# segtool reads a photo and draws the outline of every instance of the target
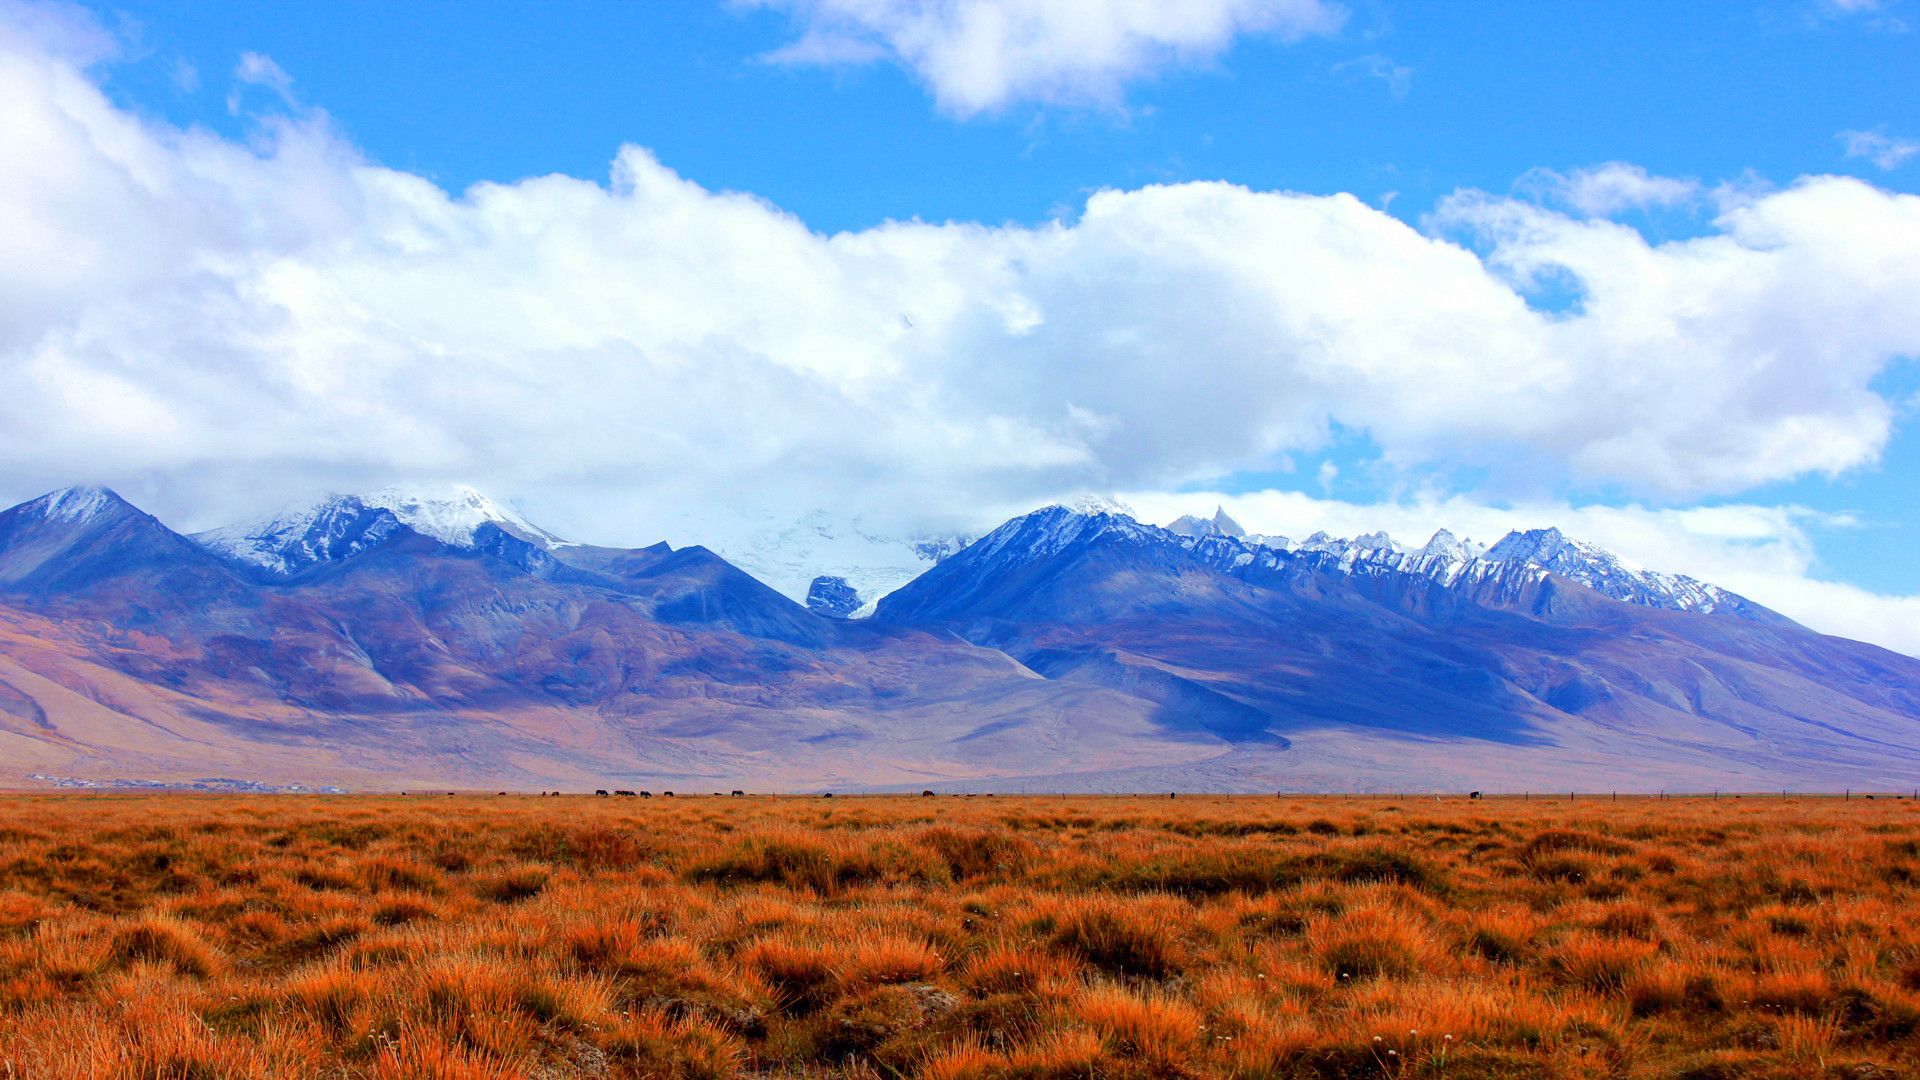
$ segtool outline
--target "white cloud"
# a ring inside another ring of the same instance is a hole
[[[1394,98],[1404,98],[1410,90],[1412,79],[1415,73],[1412,67],[1398,64],[1383,54],[1373,53],[1334,65],[1333,71],[1336,75],[1349,76],[1360,76],[1381,80]]]
[[[1810,21],[1816,26],[1844,20],[1856,20],[1866,29],[1873,32],[1896,33],[1907,33],[1911,27],[1902,18],[1889,13],[1894,5],[1885,0],[1815,0],[1809,12]]]
[[[1390,470],[1482,469],[1507,494],[1606,483],[1651,499],[1684,498],[1873,462],[1895,415],[1871,384],[1896,357],[1920,354],[1920,199],[1833,176],[1728,197],[1707,236],[1657,244],[1627,226],[1472,192],[1451,200],[1425,234],[1348,195],[1312,196],[1201,182],[1095,194],[1078,219],[1031,228],[897,222],[829,237],[754,196],[702,189],[635,147],[620,150],[607,184],[554,175],[449,194],[421,177],[368,163],[317,115],[271,120],[255,144],[172,128],[114,107],[73,59],[16,25],[0,31],[0,494],[25,497],[69,481],[111,482],[183,528],[269,504],[298,489],[451,478],[535,500],[529,508],[580,539],[642,543],[665,511],[706,504],[847,510],[875,524],[979,526],[990,508],[1022,507],[1079,487],[1163,490],[1322,451],[1335,427],[1365,434]],[[1529,308],[1526,289],[1550,277],[1578,287],[1575,311]]]
[[[1881,133],[1869,131],[1845,131],[1835,137],[1841,141],[1847,158],[1864,158],[1882,171],[1895,169],[1920,152],[1920,141],[1891,137]]]
[[[46,0],[0,0],[0,50],[38,52],[81,65],[89,65],[119,57],[123,51],[121,43],[89,13],[77,4]]]
[[[1345,10],[1328,0],[1184,0],[1176,5],[1154,0],[744,0],[748,5],[786,10],[800,29],[800,38],[767,56],[773,62],[793,64],[865,63],[889,57],[912,71],[930,87],[941,109],[964,118],[1019,103],[1118,105],[1126,84],[1173,66],[1203,63],[1225,52],[1238,37],[1270,34],[1285,41],[1338,30]]]
[[[234,85],[227,98],[227,106],[230,113],[239,114],[242,103],[242,90],[246,87],[257,87],[267,90],[287,107],[298,107],[292,92],[293,79],[272,57],[249,51],[242,54],[233,74]]]
[[[1578,505],[1550,500],[1497,507],[1469,497],[1433,497],[1383,503],[1352,503],[1285,491],[1264,491],[1232,495],[1205,491],[1176,494],[1141,490],[1120,495],[1144,519],[1160,524],[1182,514],[1209,514],[1220,505],[1252,532],[1303,538],[1319,531],[1346,537],[1383,529],[1404,545],[1419,547],[1440,527],[1488,545],[1510,531],[1556,526],[1571,536],[1597,543],[1630,561],[1667,572],[1682,573],[1729,588],[1815,629],[1920,656],[1920,596],[1889,596],[1817,577],[1817,555],[1809,526],[1845,526],[1847,520],[1797,507],[1739,504],[1684,508]]]
[[[238,82],[265,87],[283,93],[289,92],[292,84],[291,78],[277,62],[262,53],[244,52],[236,67],[234,77]]]
[[[1588,217],[1610,217],[1625,210],[1677,206],[1693,201],[1700,194],[1700,185],[1695,180],[1656,176],[1640,166],[1622,162],[1609,162],[1592,168],[1577,169],[1567,173],[1541,168],[1530,171],[1516,186]]]

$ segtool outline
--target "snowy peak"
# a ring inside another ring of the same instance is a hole
[[[1398,546],[1388,534],[1383,531],[1377,531],[1370,533],[1362,534],[1354,538],[1352,542],[1354,547],[1364,551],[1396,551],[1400,550]]]
[[[254,522],[220,528],[195,535],[193,539],[212,551],[280,575],[292,575],[316,564],[346,559],[380,544],[403,530],[404,526],[390,510],[366,504],[360,497],[340,496],[306,508],[292,510]]]
[[[296,574],[313,565],[350,558],[387,541],[405,528],[454,547],[474,549],[496,530],[545,551],[566,543],[469,486],[451,485],[444,489],[387,488],[364,495],[334,495],[308,506],[287,510],[269,517],[199,533],[193,538],[212,551],[282,576]]]
[[[1471,541],[1458,537],[1449,530],[1443,528],[1438,530],[1418,552],[1423,557],[1462,561],[1479,558],[1487,554],[1486,548]]]
[[[1765,622],[1780,617],[1733,593],[1683,575],[1664,574],[1640,568],[1598,546],[1569,537],[1556,527],[1512,532],[1488,549],[1442,528],[1421,548],[1408,550],[1382,530],[1347,539],[1319,531],[1294,545],[1282,538],[1227,532],[1215,524],[1223,518],[1238,531],[1238,525],[1218,510],[1213,520],[1188,515],[1169,524],[1164,533],[1197,550],[1231,537],[1250,551],[1263,548],[1268,554],[1242,556],[1273,563],[1278,553],[1330,555],[1333,567],[1348,573],[1383,570],[1421,575],[1451,585],[1463,581],[1481,580],[1510,566],[1554,574],[1622,602],[1671,610],[1733,614]]]
[[[1593,561],[1610,557],[1598,548],[1569,540],[1558,528],[1549,528],[1510,532],[1487,551],[1487,557],[1494,561],[1525,561],[1546,565],[1556,560],[1563,562]]]
[[[1074,507],[1053,505],[1010,520],[967,550],[974,560],[994,559],[1013,564],[1035,561],[1048,557],[1080,543],[1110,536],[1132,539],[1176,541],[1183,539],[1168,531],[1139,523],[1126,513],[1108,509],[1081,509],[1077,503]]]
[[[519,514],[469,486],[455,484],[439,488],[415,488],[387,487],[359,498],[366,506],[387,509],[402,523],[417,532],[456,547],[472,548],[480,527],[491,524],[517,538],[547,549],[569,545],[567,541],[534,525]]]
[[[1247,537],[1246,530],[1221,507],[1217,505],[1215,513],[1210,519],[1192,515],[1183,515],[1166,526],[1168,531],[1184,536],[1195,537],[1214,535],[1241,539]]]
[[[57,490],[21,505],[20,512],[51,522],[82,523],[122,510],[135,509],[111,489],[98,486],[73,486]]]
[[[1060,504],[1064,508],[1079,514],[1093,516],[1105,514],[1132,517],[1134,512],[1131,506],[1112,495],[1088,494],[1079,497],[1066,504]]]
[[[204,587],[217,591],[232,582],[231,575],[199,547],[105,487],[71,487],[55,491],[0,512],[0,589],[50,596],[83,592],[107,580],[126,580],[144,575],[160,575],[171,589],[188,591]]]
[[[1165,527],[1168,531],[1184,536],[1195,537],[1211,534],[1213,526],[1210,519],[1194,515],[1182,515],[1167,523]]]
[[[1486,561],[1529,564],[1574,581],[1617,600],[1659,608],[1710,613],[1722,611],[1754,617],[1763,610],[1738,595],[1684,575],[1673,575],[1642,569],[1597,546],[1565,536],[1558,528],[1510,532],[1485,554]]]
[[[1319,530],[1301,542],[1293,550],[1327,553],[1343,559],[1372,557],[1382,553],[1389,554],[1403,553],[1403,549],[1384,531],[1368,533],[1351,538],[1336,537]],[[1262,546],[1275,546],[1270,543]]]

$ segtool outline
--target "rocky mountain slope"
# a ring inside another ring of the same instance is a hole
[[[1685,578],[1643,572],[1552,532],[1514,534],[1474,558],[1444,534],[1413,552],[1380,543],[1284,548],[1246,542],[1215,528],[1186,535],[1113,515],[1054,507],[1014,520],[880,602],[877,621],[948,632],[1002,650],[1051,678],[1122,689],[1160,703],[1163,722],[1235,743],[1217,768],[1247,784],[1313,775],[1335,760],[1355,788],[1376,777],[1501,777],[1509,784],[1563,778],[1576,784],[1662,776],[1680,785],[1775,775],[1825,783],[1866,772],[1891,780],[1920,766],[1920,661],[1861,643],[1823,637],[1743,598]],[[1289,754],[1270,752],[1276,738],[1290,742]]]

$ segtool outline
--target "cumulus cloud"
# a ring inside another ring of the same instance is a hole
[[[1795,506],[1726,504],[1702,507],[1584,506],[1551,500],[1497,506],[1469,496],[1428,496],[1399,501],[1360,503],[1315,497],[1297,492],[1267,490],[1247,493],[1137,491],[1120,495],[1145,520],[1163,523],[1183,514],[1209,515],[1220,506],[1250,531],[1301,539],[1321,531],[1340,537],[1384,530],[1405,546],[1419,547],[1440,527],[1487,545],[1511,531],[1556,526],[1571,536],[1597,543],[1632,562],[1666,572],[1683,573],[1732,589],[1814,629],[1920,656],[1920,596],[1889,596],[1817,577],[1818,558],[1811,527],[1847,527],[1848,519]]]
[[[1845,131],[1837,136],[1847,157],[1865,159],[1883,171],[1895,169],[1920,152],[1920,141],[1891,137],[1879,132],[1865,131]]]
[[[963,118],[998,110],[1014,102],[1116,105],[1128,83],[1176,65],[1200,64],[1226,51],[1238,37],[1260,35],[1289,40],[1338,30],[1345,10],[1327,0],[1185,0],[1177,5],[1150,0],[747,0],[748,5],[784,10],[791,16],[801,36],[766,57],[773,62],[791,64],[845,64],[890,59],[914,72],[929,87],[941,109]]]
[[[1023,507],[1077,488],[1166,490],[1321,452],[1335,430],[1363,433],[1391,471],[1474,471],[1506,495],[1599,484],[1663,501],[1872,463],[1889,437],[1894,410],[1872,387],[1895,358],[1920,354],[1920,199],[1834,176],[1728,197],[1702,237],[1655,243],[1627,225],[1514,197],[1461,193],[1422,232],[1348,195],[1316,196],[1202,182],[1095,193],[1077,218],[1031,227],[905,222],[825,236],[763,199],[702,188],[636,146],[620,149],[605,183],[554,175],[448,193],[422,177],[370,163],[319,115],[283,110],[244,144],[126,112],[103,96],[78,54],[16,24],[0,33],[0,431],[0,494],[24,497],[75,480],[111,482],[183,528],[211,524],[299,489],[447,478],[536,499],[554,525],[583,539],[643,543],[662,509],[713,504],[856,510],[871,522],[981,521],[984,507]],[[1528,299],[1548,280],[1575,291],[1572,307],[1536,308]]]

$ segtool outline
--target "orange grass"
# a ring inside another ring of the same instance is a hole
[[[1920,806],[1908,800],[1771,799],[1567,801],[1291,798],[684,798],[643,801],[509,797],[226,797],[92,794],[0,797],[0,1077],[224,1078],[801,1077],[1637,1077],[1920,1078]]]

